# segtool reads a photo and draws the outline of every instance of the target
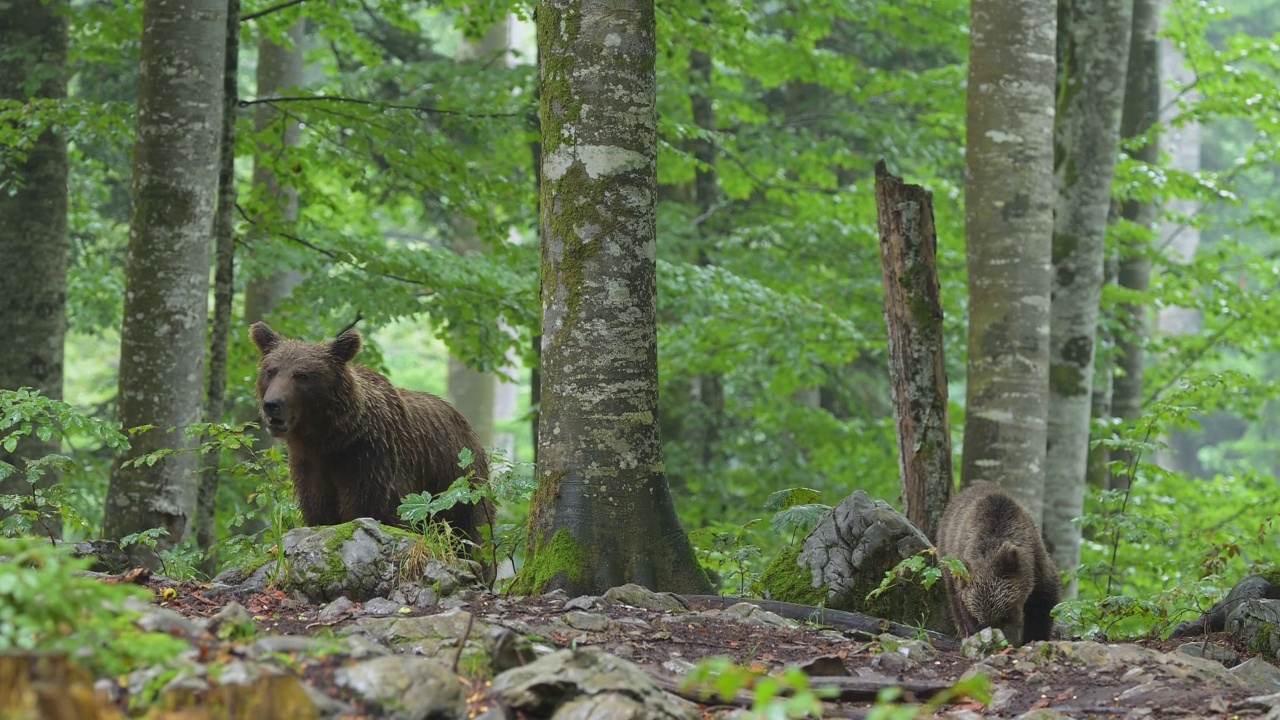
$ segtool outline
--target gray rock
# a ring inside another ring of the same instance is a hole
[[[257,628],[250,613],[239,603],[233,600],[227,603],[219,612],[209,619],[208,630],[220,638],[226,640],[249,638],[256,634]]]
[[[124,603],[124,607],[128,610],[140,613],[136,623],[141,629],[194,640],[204,635],[205,626],[197,623],[172,610],[142,601],[134,597],[128,597]]]
[[[1260,575],[1251,575],[1242,579],[1230,590],[1225,598],[1214,605],[1199,618],[1179,624],[1171,633],[1170,638],[1198,635],[1225,629],[1230,612],[1246,600],[1269,599],[1280,599],[1280,586],[1274,585]]]
[[[633,699],[643,699],[645,712],[641,717],[657,720],[698,717],[693,706],[663,692],[649,675],[635,665],[596,648],[585,647],[572,650],[560,650],[523,667],[509,670],[495,677],[489,692],[514,708],[541,717],[561,717],[555,710],[565,708],[574,715],[564,717],[580,717],[578,708],[587,707],[573,701],[612,695]],[[609,712],[594,717],[616,717]],[[612,706],[625,713],[622,705]]]
[[[1008,642],[1001,630],[992,628],[984,628],[978,632],[962,640],[960,651],[966,657],[972,659],[980,659],[999,652],[1008,646]]]
[[[796,563],[811,574],[811,587],[828,587],[828,607],[858,612],[868,612],[893,621],[915,625],[924,616],[930,629],[948,632],[952,629],[940,582],[930,592],[915,586],[892,589],[872,607],[865,598],[879,583],[885,572],[899,563],[933,546],[928,538],[905,517],[886,502],[876,499],[859,490],[845,498],[822,517],[804,541]],[[909,597],[923,600],[908,602]]]
[[[1280,600],[1264,599],[1248,599],[1240,602],[1227,612],[1226,630],[1241,636],[1248,647],[1256,650],[1274,659],[1280,656]]]
[[[593,596],[587,595],[569,599],[564,601],[563,605],[564,609],[569,610],[573,609],[582,610],[589,610],[598,606],[601,596]]]
[[[730,606],[721,612],[722,617],[732,618],[748,624],[772,627],[797,627],[799,623],[782,617],[751,603],[740,602]]]
[[[467,644],[459,657],[469,662],[487,662],[482,639],[492,626],[482,622],[470,623],[470,614],[461,610],[453,610],[433,615],[410,617],[361,617],[340,629],[339,634],[349,635],[362,633],[387,646],[397,653],[409,653],[451,661],[458,654],[457,647],[465,636]]]
[[[401,611],[411,609],[402,603],[379,597],[375,597],[365,602],[363,608],[364,614],[372,616],[386,616],[390,615],[403,614]]]
[[[1240,680],[1247,688],[1266,693],[1275,693],[1280,692],[1280,669],[1260,658],[1253,658],[1228,670],[1230,674]]]
[[[353,610],[355,603],[345,596],[340,596],[329,603],[318,613],[318,620],[322,622],[332,622],[349,614]]]
[[[1217,661],[1229,668],[1239,664],[1242,658],[1235,651],[1215,643],[1202,641],[1185,643],[1177,647],[1176,651],[1192,656]]]
[[[283,635],[274,635],[260,638],[247,646],[245,650],[246,657],[252,660],[260,660],[272,655],[290,655],[294,654],[307,655],[321,652],[329,648],[333,648],[335,644],[332,639],[319,638],[307,636]]]
[[[356,693],[362,701],[382,709],[385,717],[401,720],[425,720],[429,718],[460,718],[465,716],[466,706],[465,688],[461,680],[443,664],[426,658],[390,656],[369,660],[336,670],[335,683]]]
[[[682,612],[688,610],[687,605],[677,596],[668,592],[658,593],[634,583],[630,583],[607,590],[602,599],[605,604],[620,604],[648,610],[670,612]]]
[[[493,627],[484,634],[484,648],[490,659],[490,666],[494,674],[525,665],[534,660],[536,656],[531,642],[526,636],[502,627]]]
[[[575,629],[595,632],[604,631],[615,626],[614,621],[606,615],[577,611],[570,611],[563,616],[564,622],[570,627]]]
[[[261,678],[268,675],[280,675],[282,671],[269,665],[239,661],[234,661],[217,666],[216,672],[210,672],[217,685],[241,685],[246,686],[253,685]]]

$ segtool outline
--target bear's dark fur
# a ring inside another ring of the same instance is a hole
[[[952,500],[944,512],[938,531],[937,552],[939,556],[950,556],[963,560],[971,579],[966,583],[944,571],[943,575],[952,617],[962,637],[966,637],[985,627],[1000,628],[1011,645],[1021,645],[1031,641],[1049,640],[1052,627],[1051,611],[1060,598],[1060,579],[1056,567],[1029,512],[1012,496],[992,483],[978,482],[967,488]]]
[[[257,390],[264,427],[288,446],[291,478],[306,525],[332,525],[367,516],[390,525],[402,525],[397,510],[404,495],[419,492],[441,493],[465,472],[458,466],[460,449],[467,447],[476,455],[471,470],[477,483],[488,482],[489,463],[474,429],[458,411],[438,396],[395,388],[384,375],[350,363],[362,347],[362,335],[351,329],[330,342],[308,343],[282,337],[261,321],[251,327],[251,337],[261,352]],[[487,502],[477,505],[456,505],[439,516],[470,540],[480,542],[478,527],[492,523],[493,506]]]

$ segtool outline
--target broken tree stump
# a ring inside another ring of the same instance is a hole
[[[906,516],[930,538],[936,538],[937,525],[954,488],[943,333],[943,315],[937,271],[937,240],[930,192],[890,174],[883,160],[876,164],[876,196],[885,301],[884,311],[888,334],[889,363]]]

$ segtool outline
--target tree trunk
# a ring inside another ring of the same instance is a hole
[[[260,188],[271,207],[279,210],[278,222],[289,223],[296,221],[298,214],[298,196],[295,187],[283,188],[266,158],[298,145],[300,138],[300,127],[296,120],[280,120],[278,111],[269,104],[263,103],[255,106],[254,117],[255,132],[259,133],[273,124],[280,128],[278,143],[263,144],[256,148],[253,175],[254,190]],[[259,44],[256,82],[258,98],[279,95],[284,90],[304,84],[304,65],[305,21],[300,20],[292,25],[287,32],[290,47],[279,45],[264,35]],[[245,325],[268,318],[280,301],[290,296],[303,279],[302,273],[292,269],[279,269],[251,278],[245,288]],[[259,238],[258,242],[273,241]]]
[[[937,241],[931,193],[917,185],[908,185],[888,172],[882,160],[876,166],[876,191],[889,352],[889,368],[893,392],[903,498],[907,517],[930,538],[936,538],[941,515],[951,497],[954,486],[943,331],[943,314],[937,270]]]
[[[234,294],[234,263],[236,198],[235,171],[236,110],[238,101],[238,69],[240,0],[228,0],[228,19],[224,65],[222,130],[220,150],[217,209],[214,227],[215,257],[214,286],[214,309],[210,340],[210,362],[206,393],[205,421],[211,423],[221,422],[226,407],[227,365]],[[221,453],[211,452],[201,457],[194,527],[198,549],[205,554],[200,570],[211,576],[216,572],[216,559],[211,550],[218,537],[215,521],[217,492],[220,484],[219,470]]]
[[[135,148],[132,219],[126,270],[126,290],[118,389],[119,419],[125,428],[154,425],[156,429],[134,436],[132,449],[121,456],[113,470],[105,506],[104,535],[113,539],[158,526],[168,531],[167,547],[184,536],[194,504],[196,458],[189,451],[163,457],[152,465],[126,466],[127,461],[162,449],[189,450],[182,428],[200,420],[201,394],[204,379],[211,239],[217,198],[227,14],[227,0],[145,0],[140,65],[139,106]]]
[[[1059,92],[1055,149],[1055,201],[1053,247],[1053,288],[1051,311],[1049,404],[1043,532],[1059,570],[1072,571],[1080,564],[1081,530],[1076,521],[1083,514],[1089,445],[1099,311],[1104,277],[1105,238],[1119,137],[1133,0],[1059,0],[1058,31]],[[1074,579],[1066,589],[1066,597],[1074,597],[1078,587]]]
[[[542,409],[537,467],[539,487],[532,502],[527,563],[520,573],[522,589],[537,593],[561,587],[571,594],[596,593],[630,581],[657,590],[705,594],[710,588],[677,517],[664,472],[659,426],[656,339],[656,154],[655,12],[653,0],[618,0],[590,5],[566,0],[542,0],[537,9],[543,153],[541,212],[542,264]]]
[[[62,399],[64,343],[67,325],[66,303],[67,245],[67,142],[65,136],[47,128],[26,153],[25,160],[0,170],[0,267],[5,268],[5,280],[0,289],[0,388],[32,387],[51,399]],[[69,4],[64,0],[16,0],[6,8],[0,34],[0,98],[19,101],[66,98]],[[22,458],[37,459],[60,450],[57,438],[44,442],[33,435],[21,441],[12,453],[0,448],[0,461],[14,465],[18,472],[0,483],[0,494],[29,495],[35,490],[27,481]],[[61,519],[55,512],[42,516],[34,530],[46,535],[61,536]],[[36,485],[43,489],[59,481],[58,473],[49,470]]]
[[[1159,116],[1159,55],[1156,34],[1159,16],[1159,0],[1135,0],[1121,132],[1122,137],[1128,139],[1148,134]],[[1148,309],[1142,304],[1126,304],[1119,307],[1118,313],[1128,332],[1117,340],[1112,406],[1113,416],[1129,422],[1139,419],[1142,414],[1144,349],[1148,331]],[[1150,264],[1145,255],[1146,235],[1139,242],[1121,249],[1117,282],[1124,288],[1145,293],[1149,286]],[[1127,201],[1122,205],[1122,217],[1145,230],[1154,229],[1157,208],[1150,202]],[[1137,159],[1153,165],[1158,161],[1159,147],[1157,138],[1151,135],[1145,144],[1129,153]],[[1126,472],[1111,474],[1111,488],[1126,489],[1131,479]],[[1117,451],[1113,458],[1129,467],[1134,459],[1130,453]]]
[[[962,463],[962,483],[988,480],[1003,486],[1023,502],[1038,522],[1043,512],[1050,318],[1053,138],[1056,11],[1050,0],[973,0],[967,107],[966,176],[966,228],[970,299],[967,404]]]
[[[450,355],[448,363],[447,399],[472,424],[483,446],[489,447],[494,443],[495,418],[498,378],[495,374],[482,372],[469,367],[458,357]],[[491,62],[500,56],[503,65],[510,64],[511,25],[510,16],[505,16],[490,27],[478,42],[464,42],[457,56],[460,62]],[[461,255],[482,251],[482,245],[474,219],[458,216],[451,221],[453,235],[452,250]]]

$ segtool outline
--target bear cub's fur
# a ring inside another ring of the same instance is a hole
[[[465,472],[458,466],[460,449],[469,448],[476,458],[466,471],[473,472],[476,485],[489,482],[489,463],[476,433],[464,417],[443,399],[431,394],[395,388],[384,375],[350,362],[362,348],[361,333],[348,329],[331,342],[309,343],[285,338],[260,321],[252,326],[249,333],[261,353],[257,389],[265,429],[288,446],[291,478],[305,523],[311,526],[336,524],[367,516],[389,525],[403,525],[397,511],[404,495],[420,492],[441,493]],[[492,523],[493,506],[486,501],[478,505],[457,505],[439,515],[457,531],[477,544],[481,539],[477,528]]]
[[[971,578],[966,583],[944,570],[943,577],[952,617],[962,638],[987,627],[1000,628],[1010,643],[1016,646],[1030,641],[1049,641],[1052,627],[1051,609],[1059,602],[1060,580],[1057,569],[1029,512],[1012,496],[991,482],[978,482],[965,489],[949,503],[940,521],[937,545],[937,555],[955,557],[963,561]]]

